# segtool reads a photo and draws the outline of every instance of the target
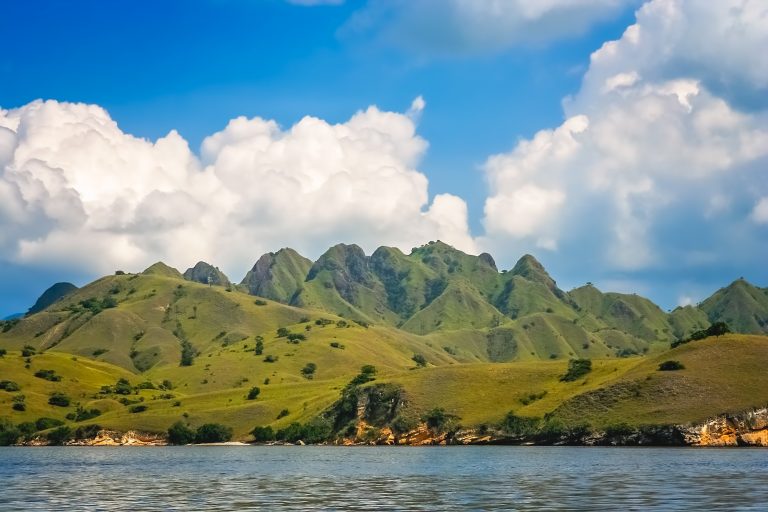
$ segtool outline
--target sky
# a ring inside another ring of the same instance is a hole
[[[696,302],[739,277],[768,286],[768,4],[760,0],[341,0],[29,1],[0,3],[0,31],[6,40],[0,67],[0,317],[26,310],[43,290],[58,280],[82,285],[114,270],[140,271],[159,259],[183,270],[202,259],[216,265],[238,282],[262,253],[289,246],[314,259],[334,243],[357,243],[369,253],[382,244],[408,250],[437,238],[469,253],[490,252],[500,268],[509,268],[525,253],[535,254],[565,290],[591,281],[605,291],[637,292],[668,308]]]

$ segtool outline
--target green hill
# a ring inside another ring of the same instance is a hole
[[[66,282],[59,282],[61,283],[56,283],[44,291],[42,295],[38,298],[33,306],[29,308],[27,314],[32,314],[43,310],[77,289],[76,285]]]
[[[379,247],[369,258],[357,245],[337,245],[312,264],[288,248],[261,257],[240,287],[208,285],[211,265],[199,264],[184,275],[160,262],[141,273],[106,276],[70,292],[38,312],[0,325],[0,380],[14,382],[10,391],[0,387],[0,417],[19,423],[45,417],[66,420],[72,427],[97,423],[107,428],[161,431],[180,418],[194,425],[215,421],[231,425],[240,440],[256,425],[282,426],[310,420],[329,408],[364,365],[376,366],[375,384],[392,384],[402,390],[402,411],[416,418],[437,406],[459,417],[465,426],[496,423],[508,412],[600,427],[620,422],[639,424],[702,420],[713,414],[768,403],[762,369],[768,359],[767,337],[735,335],[687,343],[670,351],[670,342],[724,320],[735,332],[762,332],[767,317],[766,292],[740,279],[697,306],[686,306],[667,314],[648,300],[633,294],[604,293],[590,285],[564,293],[535,258],[525,255],[512,270],[499,272],[490,255],[471,256],[438,242],[414,249],[409,256],[394,248]],[[594,370],[574,383],[560,381],[570,359],[590,358]],[[659,363],[678,359],[686,368],[677,372],[657,372]],[[53,392],[65,393],[71,400],[66,407],[47,403]],[[127,396],[113,390],[119,378],[129,381]],[[99,417],[80,419],[81,410],[99,409]],[[261,392],[255,400],[247,400],[248,391],[257,385]]]

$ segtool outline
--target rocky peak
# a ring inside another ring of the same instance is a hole
[[[184,279],[204,284],[207,284],[219,286],[230,286],[231,283],[227,276],[217,268],[203,261],[199,261],[195,266],[186,270],[183,275]]]

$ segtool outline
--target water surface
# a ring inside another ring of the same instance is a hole
[[[741,449],[518,447],[129,447],[0,448],[0,509],[5,510],[339,510],[687,510],[765,510],[768,505],[768,450]]]

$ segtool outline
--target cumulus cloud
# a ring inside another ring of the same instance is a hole
[[[418,97],[407,114],[380,111],[375,106],[359,112],[343,124],[330,124],[321,119],[306,117],[285,131],[271,120],[238,118],[204,140],[199,155],[191,151],[186,141],[175,131],[153,142],[124,133],[104,109],[93,105],[37,101],[13,110],[0,110],[0,256],[7,261],[45,266],[68,264],[100,274],[122,267],[134,270],[161,258],[181,268],[203,258],[220,265],[238,279],[262,252],[289,245],[314,256],[338,240],[360,243],[369,250],[383,243],[407,249],[436,237],[473,252],[475,246],[468,232],[466,203],[458,197],[438,194],[430,206],[427,178],[416,169],[428,145],[416,132],[414,117],[424,108],[424,100]]]
[[[564,102],[565,120],[559,127],[540,131],[532,139],[520,141],[511,151],[490,157],[484,167],[491,191],[485,205],[486,246],[500,246],[505,239],[519,246],[547,246],[540,241],[552,240],[550,246],[615,270],[631,271],[675,265],[674,261],[705,265],[723,263],[733,248],[723,241],[739,239],[741,244],[768,249],[757,234],[746,229],[750,215],[755,222],[768,221],[768,208],[760,197],[766,195],[764,175],[768,168],[768,118],[764,111],[745,111],[714,90],[729,80],[739,81],[741,87],[758,91],[765,86],[763,48],[768,47],[767,31],[761,29],[768,19],[765,3],[745,1],[702,2],[678,0],[652,0],[638,11],[637,20],[618,41],[608,42],[593,54],[580,91]],[[754,62],[745,62],[746,55],[759,55]],[[738,205],[757,204],[751,212]],[[726,38],[719,47],[718,34]]]
[[[443,54],[460,54],[499,50],[522,44],[540,44],[581,34],[597,23],[613,18],[628,6],[638,5],[639,0],[420,0],[371,0],[366,6],[355,14],[345,27],[344,32],[361,33],[376,33],[393,44],[406,46],[421,52]]]

